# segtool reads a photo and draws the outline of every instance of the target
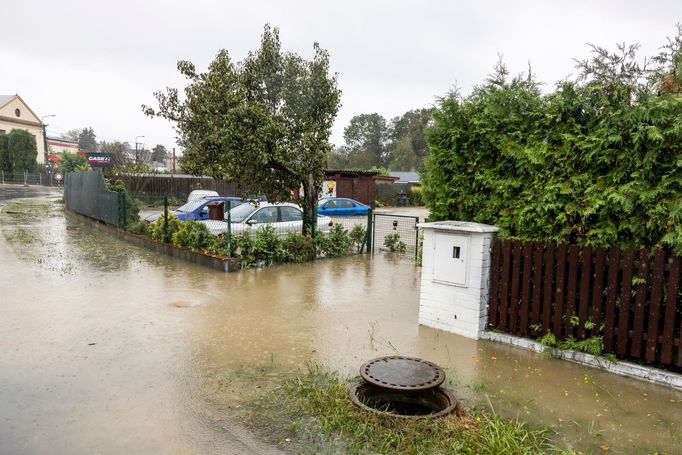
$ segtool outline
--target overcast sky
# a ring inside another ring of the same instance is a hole
[[[377,112],[389,119],[413,108],[430,106],[456,84],[466,94],[488,74],[500,53],[513,73],[526,71],[529,60],[537,77],[549,87],[575,70],[573,59],[589,57],[587,41],[611,48],[618,42],[641,43],[642,55],[652,55],[676,30],[674,25],[682,20],[682,0],[654,1],[424,1],[259,1],[161,0],[75,1],[3,0],[0,48],[0,95],[18,93],[39,116],[57,114],[47,121],[49,134],[56,135],[70,129],[92,126],[99,139],[133,141],[142,134],[147,148],[161,142],[169,148],[175,146],[175,135],[170,124],[162,119],[150,119],[144,116],[139,105],[154,103],[153,92],[168,86],[185,87],[175,67],[178,59],[190,60],[203,71],[221,47],[228,50],[235,60],[258,47],[264,23],[279,27],[283,48],[311,58],[313,41],[330,51],[332,68],[339,74],[342,102],[331,140],[341,145],[343,129],[355,114]]]

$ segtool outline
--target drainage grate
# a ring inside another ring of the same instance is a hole
[[[406,391],[428,390],[439,386],[445,381],[445,373],[439,366],[419,358],[399,356],[386,356],[369,361],[361,367],[360,372],[363,379],[369,383],[386,389]]]

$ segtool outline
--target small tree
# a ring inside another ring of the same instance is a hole
[[[157,144],[152,150],[151,156],[151,160],[154,162],[161,162],[165,159],[168,158],[168,153],[166,147],[160,144]]]
[[[88,162],[86,158],[76,153],[64,152],[60,159],[60,163],[57,169],[60,173],[65,173],[77,171],[85,171],[89,170]]]
[[[182,101],[177,89],[170,88],[154,94],[158,102],[158,109],[142,106],[147,115],[163,117],[175,123],[180,143],[185,149],[181,164],[188,173],[229,179],[248,186],[252,191],[266,194],[273,199],[289,198],[292,190],[303,188],[303,232],[310,232],[324,173],[325,157],[331,146],[328,141],[332,124],[338,110],[340,98],[336,75],[329,76],[329,54],[315,43],[313,60],[308,61],[293,53],[282,53],[278,29],[266,25],[259,49],[251,53],[241,62],[233,62],[225,49],[220,51],[205,73],[198,73],[192,63],[185,61],[178,62],[178,70],[189,80]]]
[[[97,151],[97,143],[96,136],[92,127],[88,127],[83,129],[79,135],[78,140],[79,145],[79,149],[91,152]]]
[[[36,160],[38,152],[37,151],[36,139],[34,135],[27,131],[22,129],[12,129],[8,135],[7,140],[7,149],[10,165],[10,170],[14,172],[21,172],[35,169],[37,164]]]
[[[8,143],[8,134],[0,134],[0,171],[11,172],[11,161],[9,156]]]

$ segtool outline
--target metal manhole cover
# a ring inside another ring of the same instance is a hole
[[[418,358],[399,356],[386,356],[369,361],[360,368],[360,374],[365,381],[383,388],[398,390],[425,390],[440,386],[445,381],[445,373],[440,367],[430,362]]]

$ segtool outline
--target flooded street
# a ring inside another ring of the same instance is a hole
[[[43,192],[20,204],[9,198],[31,196],[26,192],[11,193],[0,187],[0,453],[188,453],[277,453],[278,449],[261,441],[231,418],[230,409],[239,406],[239,386],[230,393],[223,380],[245,370],[262,369],[271,377],[305,370],[309,363],[352,376],[364,361],[385,354],[421,356],[446,368],[454,393],[471,405],[493,406],[495,410],[538,427],[552,426],[557,432],[551,438],[565,447],[596,453],[608,446],[610,453],[682,453],[682,392],[630,379],[490,342],[478,342],[417,325],[420,269],[413,262],[388,255],[359,256],[225,274],[155,254],[111,238],[63,212],[60,204]],[[29,203],[46,215],[38,218],[17,212]],[[240,387],[249,388],[250,377]]]

